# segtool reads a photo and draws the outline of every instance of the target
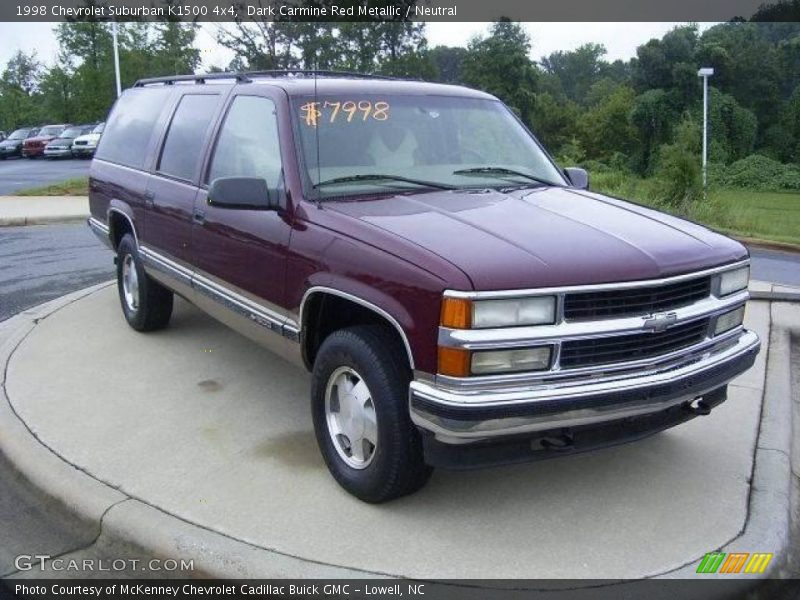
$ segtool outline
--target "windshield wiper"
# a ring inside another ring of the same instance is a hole
[[[558,184],[523,172],[503,167],[495,167],[488,166],[484,167],[479,167],[457,170],[452,173],[456,175],[478,175],[515,176],[524,178],[544,185],[555,186]]]
[[[456,186],[441,183],[409,178],[387,174],[360,174],[329,179],[317,183],[312,186],[316,189],[323,186],[349,183],[353,183],[377,181],[395,181],[413,184],[423,187],[433,188],[447,190],[456,189]]]

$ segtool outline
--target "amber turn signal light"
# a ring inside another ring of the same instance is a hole
[[[457,377],[465,377],[470,375],[471,356],[469,351],[463,349],[439,346],[438,351],[438,373],[442,375]]]
[[[470,300],[459,298],[445,297],[442,302],[441,317],[441,325],[445,327],[460,329],[466,329],[471,327],[472,308]]]

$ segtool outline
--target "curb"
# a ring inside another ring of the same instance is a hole
[[[70,304],[113,284],[106,282],[68,295],[23,312],[0,324],[0,457],[41,502],[63,517],[66,525],[82,544],[62,557],[91,548],[113,558],[139,558],[143,564],[153,556],[193,560],[193,570],[169,572],[171,577],[196,578],[316,578],[323,579],[393,577],[388,574],[351,569],[284,554],[276,550],[262,548],[181,519],[109,485],[61,457],[40,440],[16,414],[5,387],[8,364],[16,349],[35,328],[37,323]],[[48,576],[48,570],[4,574],[0,576]]]
[[[78,223],[85,222],[89,215],[77,215],[71,214],[69,215],[53,215],[34,217],[8,217],[4,218],[0,217],[0,227],[9,227],[66,223]]]
[[[398,576],[338,566],[286,554],[276,549],[264,548],[185,520],[105,483],[60,456],[39,439],[18,416],[5,390],[8,364],[17,348],[42,320],[71,304],[113,284],[106,282],[65,296],[21,313],[0,324],[0,460],[6,461],[25,484],[34,489],[43,502],[63,516],[67,526],[77,533],[82,545],[70,552],[92,549],[106,556],[141,558],[143,562],[155,556],[194,561],[192,570],[170,572],[170,576],[198,578],[392,578]],[[785,577],[793,575],[784,561],[789,543],[791,466],[790,453],[781,449],[790,447],[792,422],[789,417],[793,402],[787,386],[791,386],[789,329],[771,329],[764,398],[757,440],[747,518],[740,534],[719,550],[724,551],[774,552],[776,559],[764,577]],[[675,570],[652,574],[645,578],[695,578],[696,559]],[[770,582],[745,576],[741,583],[770,587]],[[600,586],[621,591],[638,580]],[[48,572],[13,573],[17,576],[42,576]]]

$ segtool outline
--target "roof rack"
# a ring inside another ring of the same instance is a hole
[[[234,79],[240,83],[247,83],[252,82],[252,77],[342,77],[363,79],[396,80],[397,78],[388,76],[347,71],[331,70],[284,69],[282,70],[266,70],[239,72],[225,72],[191,75],[182,75],[147,78],[136,81],[133,87],[143,87],[156,84],[171,85],[177,82],[193,82],[197,84],[204,84],[207,80]]]
[[[252,81],[242,73],[221,72],[219,73],[213,73],[193,75],[185,75],[167,76],[141,79],[135,82],[134,87],[143,87],[156,84],[171,85],[177,82],[194,82],[198,84],[204,84],[207,80],[226,79],[233,79],[244,83]]]

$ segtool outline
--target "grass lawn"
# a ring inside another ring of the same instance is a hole
[[[724,210],[724,222],[719,224],[721,228],[733,234],[748,237],[800,244],[800,193],[768,192],[754,192],[743,190],[720,190],[713,193],[710,199],[719,203]]]
[[[687,214],[678,214],[731,235],[800,245],[800,192],[765,192],[736,189],[717,189],[709,192],[708,200],[692,207]],[[673,207],[663,205],[660,201],[655,180],[635,177],[617,172],[599,174],[590,178],[593,190],[645,204],[666,212],[677,213]]]
[[[74,195],[84,196],[88,195],[88,177],[79,177],[70,179],[56,183],[17,191],[12,195],[23,196],[76,196]]]

